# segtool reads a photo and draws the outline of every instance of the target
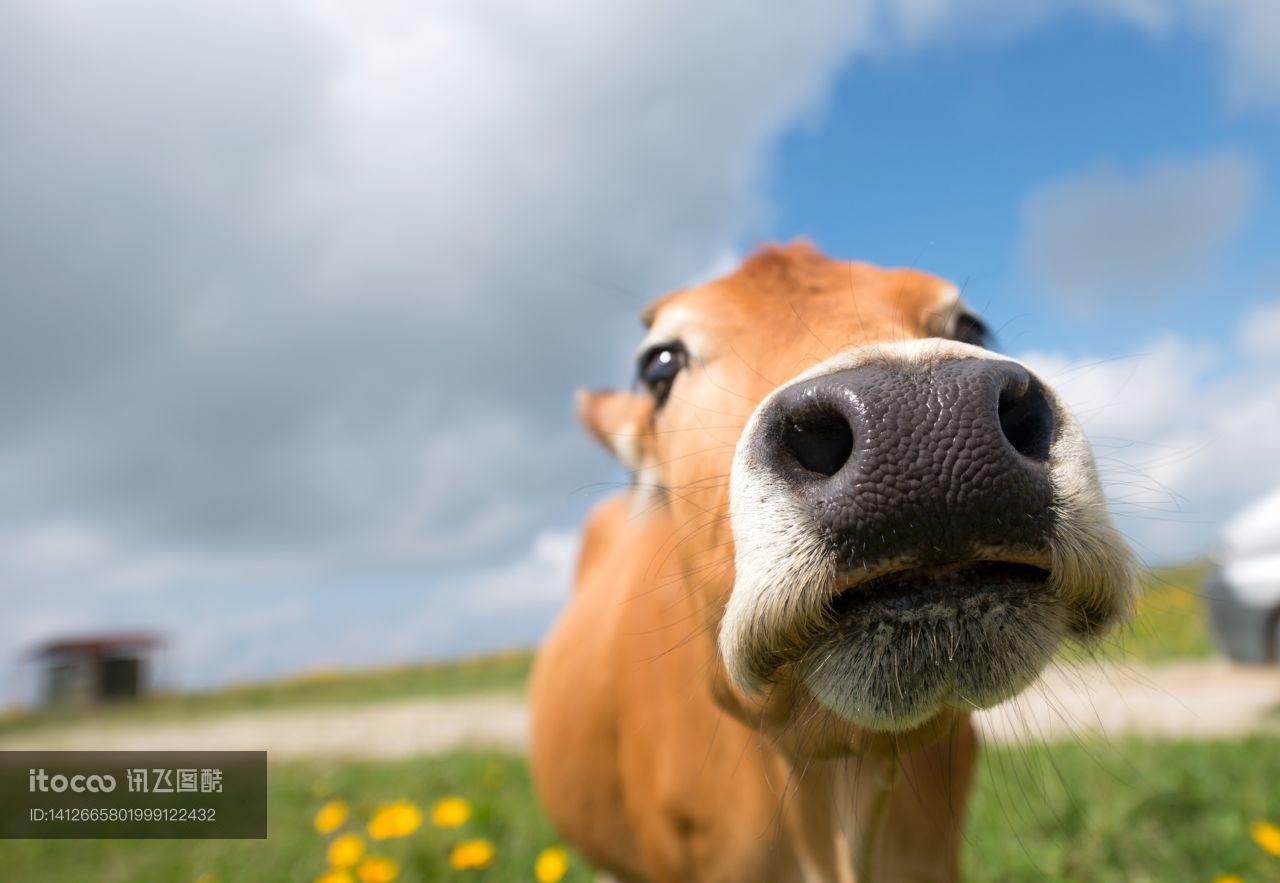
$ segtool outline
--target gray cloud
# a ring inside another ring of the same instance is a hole
[[[1258,186],[1258,172],[1254,161],[1236,154],[1218,154],[1200,158],[1158,160],[1133,175],[1105,167],[1049,182],[1033,190],[1024,203],[1022,251],[1025,265],[1041,285],[1064,302],[1078,307],[1096,305],[1112,298],[1149,298],[1185,289],[1205,280],[1226,243],[1247,221]]]
[[[864,34],[863,6],[811,0],[772,16],[730,4],[563,4],[532,15],[517,4],[185,3],[130,0],[112,4],[0,4],[0,193],[0,266],[0,404],[0,578],[8,591],[41,595],[15,615],[1,651],[45,631],[60,606],[67,623],[177,619],[176,610],[205,610],[207,594],[244,600],[243,586],[308,579],[334,584],[393,570],[420,574],[424,593],[448,591],[438,574],[456,574],[453,585],[490,585],[467,568],[526,574],[515,561],[538,554],[537,534],[577,517],[606,468],[572,426],[569,395],[575,386],[620,379],[640,304],[702,268],[763,217],[755,193],[773,138],[821,101],[827,79]]]
[[[0,312],[0,581],[9,609],[0,655],[59,628],[153,623],[173,632],[188,676],[203,682],[337,656],[354,662],[451,650],[537,633],[558,574],[545,533],[575,521],[607,469],[570,424],[571,388],[619,379],[640,303],[703,269],[762,223],[757,187],[777,135],[819,106],[831,76],[853,54],[943,35],[952,3],[801,1],[771,14],[739,3],[543,3],[535,16],[522,5],[123,0],[109,4],[0,2]],[[490,596],[512,578],[527,581],[543,615],[493,616]],[[1120,17],[1150,26],[1143,0],[1125,0]],[[1016,15],[1007,32],[1041,21]],[[399,623],[393,640],[376,623]]]

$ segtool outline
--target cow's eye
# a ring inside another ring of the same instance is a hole
[[[649,390],[659,405],[665,402],[675,378],[687,361],[687,353],[683,345],[677,341],[654,345],[645,351],[638,360],[638,378]]]
[[[977,317],[969,313],[961,313],[956,317],[954,328],[951,336],[954,340],[964,343],[986,348],[990,347],[992,335],[988,327]]]

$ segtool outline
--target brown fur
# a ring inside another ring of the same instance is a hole
[[[863,732],[815,703],[797,682],[783,677],[762,696],[747,696],[728,681],[716,650],[716,627],[734,583],[733,542],[728,519],[728,477],[735,444],[756,404],[773,389],[843,347],[937,335],[955,301],[949,285],[924,273],[827,260],[806,244],[762,250],[732,276],[660,299],[645,315],[657,334],[667,322],[681,323],[694,357],[659,412],[644,393],[592,393],[580,399],[580,414],[591,432],[620,454],[639,477],[637,488],[599,504],[587,521],[574,596],[541,651],[532,682],[533,724],[531,763],[538,792],[557,829],[593,863],[624,881],[853,881],[855,867],[876,868],[876,880],[952,880],[975,744],[967,716],[947,711],[909,733],[893,735]]]

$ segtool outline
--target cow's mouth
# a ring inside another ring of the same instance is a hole
[[[828,605],[827,627],[803,652],[798,666],[805,683],[818,700],[848,720],[876,729],[897,730],[917,725],[948,705],[963,708],[987,707],[1010,697],[1031,683],[1051,658],[1067,631],[1065,609],[1049,588],[1049,571],[1025,564],[992,560],[898,571],[854,586],[838,594]]]
[[[907,617],[934,606],[955,607],[986,594],[1007,596],[1044,591],[1050,575],[1045,569],[1025,564],[999,561],[978,561],[934,567],[900,570],[856,585],[837,594],[829,604],[829,611],[838,623],[850,618]]]

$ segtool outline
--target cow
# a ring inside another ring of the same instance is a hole
[[[1089,445],[1051,388],[1022,364],[989,348],[987,330],[953,285],[926,273],[830,259],[806,243],[761,248],[728,276],[661,297],[647,309],[633,390],[579,393],[579,419],[631,472],[629,487],[598,504],[585,523],[573,594],[540,651],[531,679],[531,773],[542,804],[559,833],[601,871],[624,883],[956,880],[966,798],[977,749],[970,713],[1009,699],[1034,681],[1064,641],[1093,642],[1128,615],[1135,584],[1135,559],[1109,517]]]

